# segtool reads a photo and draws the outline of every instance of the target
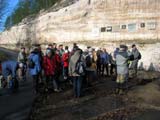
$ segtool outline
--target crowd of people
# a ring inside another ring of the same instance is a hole
[[[89,87],[93,81],[98,80],[99,76],[105,77],[108,76],[117,75],[116,80],[117,86],[116,93],[122,93],[126,88],[127,83],[129,76],[129,68],[133,71],[132,77],[136,77],[137,73],[138,62],[141,58],[141,54],[138,50],[135,44],[131,46],[132,48],[131,52],[126,45],[120,45],[120,47],[115,49],[116,50],[109,54],[105,48],[101,48],[97,50],[93,48],[88,46],[85,50],[80,49],[80,47],[74,42],[73,47],[70,51],[68,46],[59,45],[58,47],[56,43],[48,45],[44,52],[42,52],[41,45],[37,44],[32,46],[32,50],[30,52],[28,56],[26,52],[25,47],[22,47],[20,52],[19,52],[17,61],[10,60],[2,62],[0,60],[0,74],[4,77],[0,77],[0,88],[8,87],[12,90],[17,90],[19,86],[18,83],[19,80],[26,81],[27,79],[27,70],[34,81],[33,82],[35,93],[39,93],[39,84],[44,81],[45,91],[54,90],[54,92],[60,92],[62,91],[61,87],[60,76],[63,76],[63,81],[67,82],[71,85],[73,85],[73,89],[74,97],[78,98],[83,95],[82,90],[83,87]],[[10,79],[7,77],[10,76]]]

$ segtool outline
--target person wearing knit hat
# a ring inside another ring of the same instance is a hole
[[[129,71],[129,66],[128,64],[129,56],[127,52],[127,46],[123,45],[120,45],[120,49],[116,56],[116,60],[117,72],[117,78],[116,83],[117,81],[117,86],[116,93],[122,94],[126,88],[125,83],[127,83],[128,79]]]
[[[73,55],[71,57],[69,61],[69,67],[68,71],[69,69],[69,74],[73,81],[73,85],[74,97],[79,98],[81,96],[82,92],[81,87],[82,89],[82,83],[85,73],[84,66],[85,68],[85,60],[82,54],[82,50],[81,49],[77,49]]]
[[[46,80],[46,91],[48,91],[50,89],[54,89],[55,92],[59,92],[58,87],[58,86],[57,82],[55,78],[56,64],[55,58],[52,56],[52,50],[48,48],[46,51],[46,54],[43,58],[43,67]]]

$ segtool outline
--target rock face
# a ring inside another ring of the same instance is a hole
[[[159,54],[160,48],[158,48],[160,40],[160,6],[160,0],[81,0],[75,1],[74,4],[68,6],[60,9],[58,11],[42,12],[34,19],[26,19],[22,21],[19,25],[13,27],[9,30],[4,31],[0,36],[0,44],[20,44],[37,43],[58,42],[73,42],[77,41],[82,42],[87,41],[86,45],[95,42],[96,44],[92,46],[101,45],[98,43],[105,43],[106,45],[103,44],[104,47],[109,47],[108,51],[113,50],[113,48],[121,43],[128,44],[134,43],[139,44],[139,48],[142,52],[143,57],[142,60],[144,66],[148,69],[151,63],[152,63],[154,69],[159,70]],[[62,3],[68,1],[66,0],[62,0],[61,4]],[[71,2],[74,0],[69,0]]]

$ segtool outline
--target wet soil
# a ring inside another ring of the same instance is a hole
[[[137,105],[138,101],[135,100],[136,96],[131,96],[133,97],[128,96],[128,93],[133,90],[138,89],[135,87],[142,87],[153,82],[154,81],[158,81],[159,77],[159,73],[153,73],[145,72],[146,76],[144,76],[144,75],[140,78],[130,78],[129,81],[128,86],[129,88],[123,95],[115,94],[116,84],[114,80],[115,80],[115,76],[109,77],[99,77],[100,79],[92,82],[92,86],[88,88],[83,89],[83,93],[84,93],[83,97],[76,99],[73,96],[72,90],[72,86],[71,86],[64,84],[62,85],[63,91],[59,93],[49,92],[51,93],[43,93],[38,95],[34,104],[33,107],[30,117],[31,120],[149,120],[144,118],[147,116],[151,117],[149,118],[154,118],[156,115],[159,119],[159,110],[155,110],[153,111],[150,109],[146,109]],[[140,73],[138,74],[144,74],[144,72]],[[150,77],[146,75],[151,74]],[[155,119],[150,119],[150,120],[154,120]]]

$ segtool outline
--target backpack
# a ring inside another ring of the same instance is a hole
[[[78,75],[84,75],[85,73],[85,69],[84,64],[81,60],[81,55],[80,57],[76,64],[75,71]]]
[[[87,67],[91,67],[92,63],[92,60],[90,56],[88,55],[86,58],[86,65]]]
[[[129,61],[133,61],[134,59],[134,55],[130,55],[129,57]]]
[[[141,53],[139,53],[138,59],[139,61],[142,57]]]
[[[28,67],[30,68],[34,68],[35,66],[35,64],[31,57],[30,57],[28,61]]]

